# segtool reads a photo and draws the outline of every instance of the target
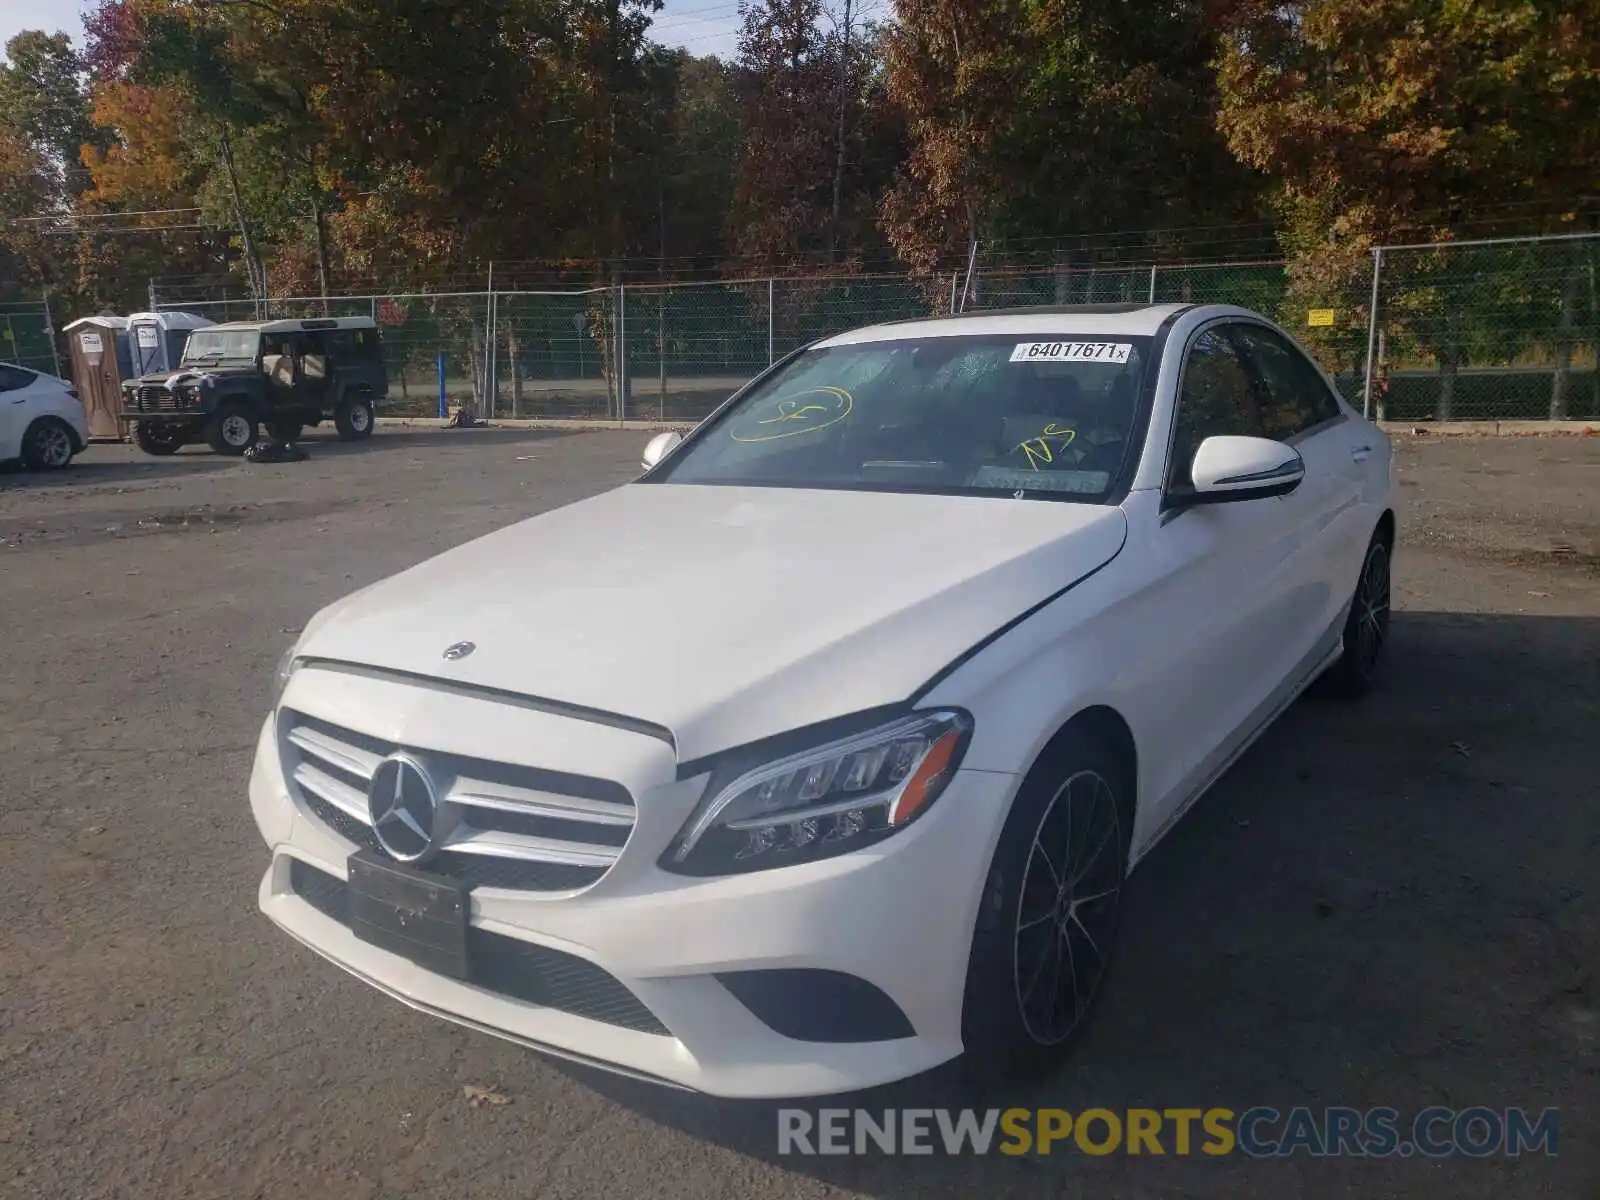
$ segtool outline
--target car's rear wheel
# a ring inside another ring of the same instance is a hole
[[[40,417],[28,427],[22,442],[22,460],[29,469],[41,471],[63,469],[69,465],[77,450],[72,431],[65,422],[53,417]]]
[[[185,432],[181,426],[172,422],[152,422],[140,421],[134,423],[132,434],[134,442],[144,453],[154,456],[167,456],[176,453],[186,442]]]
[[[220,406],[206,424],[205,440],[216,453],[239,457],[256,442],[259,434],[257,421],[244,404],[236,402],[228,402]]]
[[[1065,1061],[1088,1021],[1111,961],[1133,816],[1132,787],[1116,757],[1086,731],[1072,730],[1054,744],[1025,780],[1005,825],[986,880],[975,930],[964,999],[963,1034],[967,1072],[986,1083],[1039,1078],[1054,1072]]]
[[[1391,600],[1392,542],[1386,530],[1380,528],[1369,543],[1343,632],[1343,654],[1320,682],[1322,692],[1339,698],[1355,699],[1369,691],[1376,679],[1388,640]]]
[[[366,396],[356,396],[340,404],[335,415],[335,423],[340,438],[344,440],[354,440],[371,436],[375,422],[375,415],[372,401]]]

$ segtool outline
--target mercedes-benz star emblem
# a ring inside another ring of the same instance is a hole
[[[368,793],[368,807],[375,834],[382,847],[394,858],[402,862],[417,862],[427,857],[434,848],[433,839],[438,800],[433,781],[420,763],[406,755],[391,755],[379,764],[372,778]]]
[[[468,641],[463,641],[451,645],[443,653],[443,658],[448,661],[456,661],[464,658],[472,654],[476,648],[475,643]]]

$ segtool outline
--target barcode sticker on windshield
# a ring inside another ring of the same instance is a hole
[[[1010,362],[1066,362],[1070,361],[1128,363],[1132,350],[1131,344],[1125,343],[1091,342],[1057,342],[1020,343],[1015,347],[1010,357]]]

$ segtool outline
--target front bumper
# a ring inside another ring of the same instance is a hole
[[[883,1084],[928,1070],[959,1055],[962,999],[975,909],[1015,776],[962,770],[928,816],[884,842],[835,859],[737,876],[693,880],[661,871],[654,860],[700,794],[703,780],[639,795],[641,815],[634,839],[610,874],[584,893],[558,895],[479,888],[472,893],[470,923],[476,930],[540,946],[600,967],[642,1004],[666,1032],[645,1032],[519,999],[429,971],[354,936],[346,925],[310,903],[292,887],[293,859],[342,881],[354,846],[296,802],[283,778],[274,721],[264,725],[249,789],[253,812],[273,857],[259,888],[260,909],[281,928],[340,967],[413,1007],[546,1052],[650,1080],[724,1097],[769,1098],[823,1095]],[[729,972],[789,969],[839,973],[870,984],[897,1005],[913,1032],[883,1041],[814,1041],[778,1034],[716,977]],[[650,820],[652,802],[669,813]]]

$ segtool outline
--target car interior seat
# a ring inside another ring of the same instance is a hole
[[[273,386],[288,388],[292,388],[294,384],[294,366],[292,356],[280,353],[263,355],[262,362],[263,372]]]

